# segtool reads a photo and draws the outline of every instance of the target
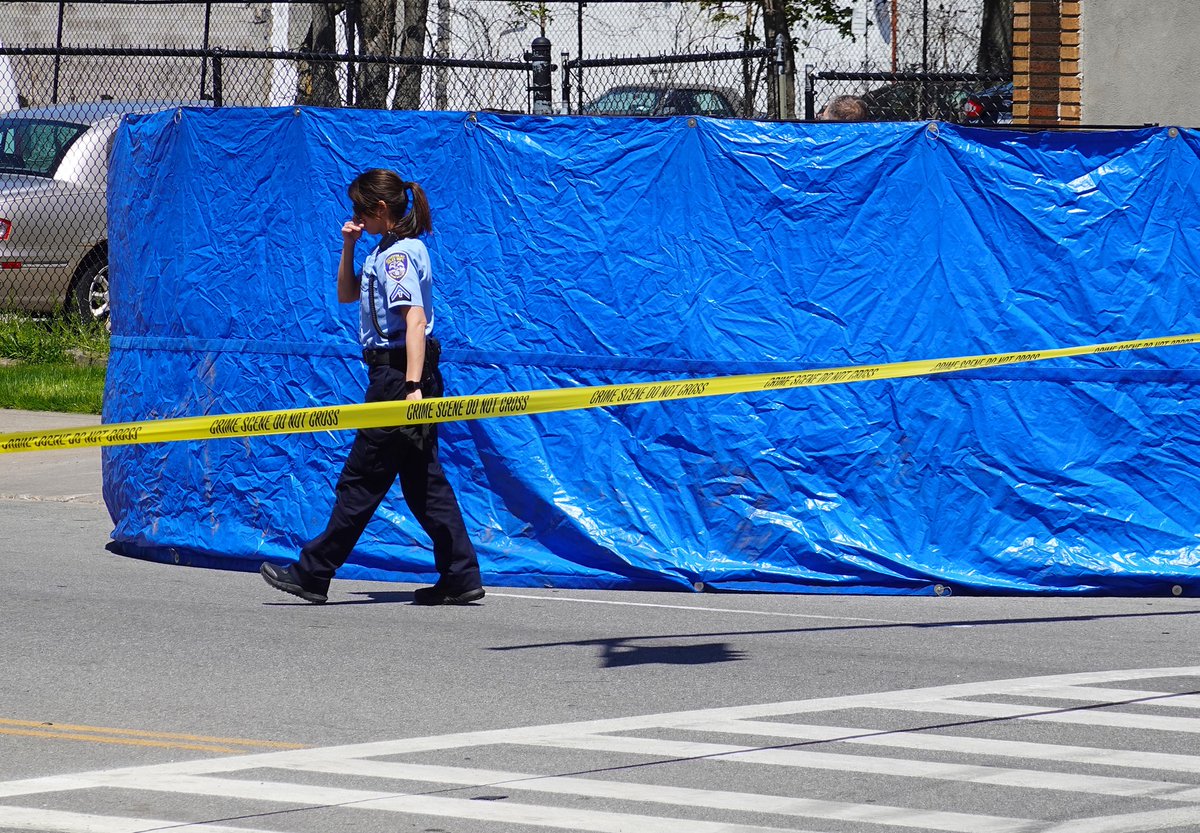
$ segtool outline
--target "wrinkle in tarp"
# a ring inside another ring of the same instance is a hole
[[[437,322],[448,394],[472,394],[806,369],[1051,348],[1200,331],[1200,133],[1163,128],[1103,133],[989,131],[943,124],[797,124],[694,119],[617,119],[345,110],[217,108],[128,117],[117,134],[109,183],[113,335],[104,410],[106,423],[361,402],[367,376],[356,351],[357,306],[337,304],[334,284],[350,180],[366,167],[391,167],[424,186],[432,203]],[[1200,590],[1200,425],[1195,418],[1196,348],[1173,347],[924,377],[443,424],[441,451],[490,585],[607,588],[918,594],[935,592],[1147,594]],[[265,560],[285,562],[325,526],[350,434],[333,432],[105,448],[104,487],[117,552],[164,561],[249,570]],[[340,577],[425,582],[435,577],[428,540],[405,509],[393,488]]]

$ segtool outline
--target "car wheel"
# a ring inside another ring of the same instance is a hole
[[[110,327],[109,317],[110,309],[109,282],[109,269],[106,256],[100,255],[89,260],[76,278],[72,286],[68,301],[68,311],[79,320],[85,323],[95,322]]]

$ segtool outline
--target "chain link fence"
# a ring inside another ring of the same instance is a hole
[[[702,116],[769,119],[812,118],[833,96],[854,94],[867,104],[870,118],[965,119],[967,97],[1006,77],[985,60],[989,9],[1007,0],[838,0],[844,15],[830,19],[767,17],[779,2],[552,0],[343,0],[339,3],[128,0],[27,0],[0,3],[0,308],[71,313],[85,320],[106,320],[108,312],[105,194],[108,151],[121,114],[177,106],[314,106],[449,110],[558,115]]]
[[[865,104],[869,120],[938,120],[978,124],[1011,122],[1012,0],[861,0],[853,9],[850,40],[830,25],[817,26],[804,33],[796,59],[803,76],[802,115],[813,119],[828,102],[839,96],[855,96]]]
[[[763,16],[772,3],[707,0],[551,2],[512,0],[346,0],[340,3],[252,2],[160,2],[27,0],[0,3],[0,110],[28,104],[111,99],[211,100],[218,82],[227,104],[270,106],[291,104],[533,112],[531,44],[545,37],[557,71],[549,112],[578,113],[612,87],[630,86],[709,88],[735,93],[738,114],[751,117],[810,117],[804,93],[810,92],[817,108],[839,94],[876,98],[875,118],[953,117],[938,99],[945,86],[971,93],[1008,77],[1011,64],[1011,4],[996,0],[838,0],[844,15],[834,21],[802,17],[782,25]],[[926,107],[906,106],[880,88],[922,79]],[[224,51],[224,78],[214,78],[212,49]],[[991,31],[1008,32],[1009,43],[989,50]],[[1007,7],[1007,18],[997,23],[988,19]],[[780,71],[788,80],[775,87]],[[418,23],[404,26],[411,13]]]
[[[214,101],[235,106],[285,106],[295,104],[465,110],[496,109],[528,111],[529,63],[519,50],[509,59],[439,55],[427,46],[424,30],[412,46],[396,32],[394,18],[381,37],[361,17],[365,3],[353,2],[336,6],[309,3],[159,2],[119,3],[90,1],[73,3],[43,2],[0,3],[0,63],[0,107],[4,104],[3,80],[6,73],[21,105],[75,101],[118,100]]]

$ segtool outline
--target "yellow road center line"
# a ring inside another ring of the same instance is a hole
[[[138,745],[142,742],[156,741],[161,742],[187,742],[203,745],[195,748],[211,748],[223,751],[244,751],[230,747],[270,748],[275,749],[303,749],[305,745],[292,743],[195,735],[70,724],[61,724],[0,718],[0,733],[61,737],[79,740],[94,740],[98,742],[114,742],[125,740]],[[113,740],[109,741],[106,736],[114,736]]]
[[[129,738],[109,737],[97,734],[80,734],[26,729],[0,728],[0,735],[26,736],[60,740],[83,741],[105,744],[190,750],[232,754],[245,754],[248,749],[193,743],[188,743]]]

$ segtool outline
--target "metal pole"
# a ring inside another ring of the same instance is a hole
[[[892,0],[891,7],[891,72],[895,74],[898,70],[898,49],[897,45],[898,37],[898,0]]]
[[[212,50],[213,82],[213,107],[223,107],[223,78],[222,49],[218,47]]]
[[[814,65],[810,64],[805,64],[805,119],[812,121],[815,117],[815,82],[812,76]]]
[[[920,115],[922,119],[928,118],[930,113],[928,95],[930,90],[924,77],[929,71],[928,62],[929,0],[923,0],[922,23],[923,30],[922,39],[922,70],[923,76],[919,87],[920,93]]]
[[[205,56],[202,58],[200,100],[206,100],[205,91],[207,83],[208,58],[207,51],[210,46],[211,2],[206,2],[205,6],[202,47],[206,52]]]
[[[928,73],[929,69],[928,64],[928,46],[929,24],[929,0],[923,0],[922,23],[923,28],[922,41],[922,72]]]
[[[775,41],[776,52],[775,59],[777,101],[776,105],[777,109],[776,118],[786,118],[788,111],[786,104],[786,85],[784,81],[785,66],[784,49],[784,37],[782,33],[777,33]]]
[[[532,98],[532,113],[536,115],[550,115],[552,108],[552,96],[551,41],[543,36],[538,36],[532,41],[531,50],[525,57],[532,65],[532,82],[531,86]]]
[[[62,43],[65,11],[65,0],[60,0],[58,10],[57,32],[56,39],[56,53],[54,57],[53,72],[52,103],[58,103],[59,93],[60,72]]]
[[[562,114],[566,115],[570,114],[570,89],[571,85],[569,64],[569,54],[566,50],[561,52],[562,72],[562,77],[561,81],[562,85]]]
[[[582,64],[583,58],[583,10],[586,6],[586,2],[578,2],[577,19],[577,59],[579,62],[576,87],[577,103],[577,113],[583,113],[583,68]]]

